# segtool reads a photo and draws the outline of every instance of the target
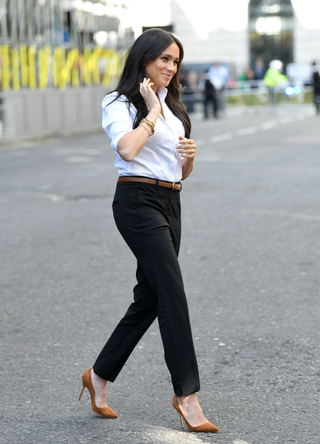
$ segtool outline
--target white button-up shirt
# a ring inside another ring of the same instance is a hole
[[[179,141],[179,136],[184,136],[185,132],[182,123],[171,111],[165,103],[165,99],[167,92],[166,88],[162,87],[157,90],[165,118],[160,114],[156,122],[154,135],[150,136],[145,145],[136,157],[132,161],[127,162],[121,158],[117,151],[117,145],[120,139],[127,133],[133,130],[133,124],[137,110],[132,104],[129,112],[126,96],[120,96],[115,102],[111,103],[118,94],[115,92],[107,95],[102,102],[102,125],[105,131],[111,140],[111,145],[115,152],[117,157],[114,163],[118,170],[119,176],[143,176],[166,181],[175,182],[180,181],[182,177],[182,165],[180,155],[176,148]]]

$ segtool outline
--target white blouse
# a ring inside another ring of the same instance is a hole
[[[180,181],[182,177],[182,165],[180,155],[176,148],[179,140],[179,136],[185,136],[185,132],[182,123],[171,111],[165,103],[165,98],[167,94],[167,88],[161,87],[157,90],[165,118],[160,114],[156,122],[154,135],[150,136],[145,145],[139,153],[132,161],[128,162],[124,161],[117,152],[117,145],[120,139],[127,133],[133,130],[133,124],[137,110],[132,104],[129,112],[125,96],[121,96],[114,102],[108,105],[117,96],[116,92],[107,95],[102,102],[102,124],[103,128],[111,140],[111,145],[115,152],[117,157],[114,163],[118,170],[119,176],[141,176],[153,178],[166,181],[175,182]]]

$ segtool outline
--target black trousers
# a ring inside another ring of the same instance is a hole
[[[177,396],[188,395],[200,390],[198,370],[191,330],[188,308],[178,258],[181,234],[180,192],[161,187],[142,183],[124,182],[118,183],[113,203],[114,218],[119,231],[137,259],[137,284],[134,288],[134,301],[117,326],[95,362],[94,370],[97,375],[109,381],[114,381],[140,339],[157,317],[165,353],[165,360],[171,376],[174,391]]]
[[[209,106],[211,103],[213,110],[213,116],[217,118],[218,116],[218,98],[216,94],[217,93],[207,93],[209,94],[205,94],[204,103],[204,116],[206,120],[209,116]]]
[[[320,86],[315,86],[314,89],[314,101],[317,113],[319,113],[320,111]]]

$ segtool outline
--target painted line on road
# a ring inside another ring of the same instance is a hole
[[[84,163],[91,162],[92,159],[90,157],[78,156],[74,156],[64,159],[68,162],[77,163]]]
[[[282,124],[291,123],[295,120],[293,116],[286,116],[288,117],[284,117],[280,119],[280,123]]]
[[[237,131],[237,134],[241,136],[251,134],[256,133],[258,129],[256,126],[252,126],[252,127],[245,128]]]
[[[138,442],[146,442],[145,437],[147,440],[147,442],[169,444],[202,444],[204,441],[196,436],[189,434],[186,438],[186,433],[182,432],[183,431],[170,430],[163,427],[149,426],[148,429],[143,431],[143,437]],[[133,440],[128,438],[128,442],[132,442]]]
[[[231,443],[236,444],[249,444],[251,443],[238,439],[235,440]]]
[[[302,120],[306,117],[308,117],[304,114],[299,114],[295,116],[295,120]]]
[[[309,112],[301,113],[297,115],[293,116],[287,116],[280,119],[278,121],[274,120],[262,123],[258,126],[260,127],[254,126],[238,130],[236,133],[227,133],[218,135],[210,138],[209,141],[204,140],[200,140],[197,146],[202,146],[208,144],[208,143],[213,144],[229,140],[237,136],[243,136],[253,134],[261,130],[265,130],[270,129],[275,127],[279,124],[291,123],[298,120],[302,120],[313,114],[310,110]]]
[[[217,135],[219,136],[212,137],[209,139],[211,143],[219,143],[217,142],[228,140],[233,138],[235,136],[231,133],[224,133],[226,134]]]
[[[294,218],[301,219],[305,220],[318,221],[320,220],[320,216],[315,215],[301,214],[293,214],[292,217]]]
[[[266,122],[260,125],[260,127],[262,130],[272,128],[276,126],[277,126],[277,122],[275,121],[268,121],[270,122]]]

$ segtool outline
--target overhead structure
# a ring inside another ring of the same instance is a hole
[[[279,59],[286,65],[293,62],[294,28],[294,12],[291,0],[251,0],[249,4],[249,23],[250,45],[250,65],[254,67],[254,61],[261,57],[267,65],[272,59]]]
[[[127,6],[123,0],[111,0],[112,3],[106,0],[94,0],[90,1],[76,0],[0,0],[0,44],[13,47],[20,44],[40,46],[54,46],[58,45],[83,47],[97,44],[120,49],[128,47],[128,32],[122,23],[127,11]]]

